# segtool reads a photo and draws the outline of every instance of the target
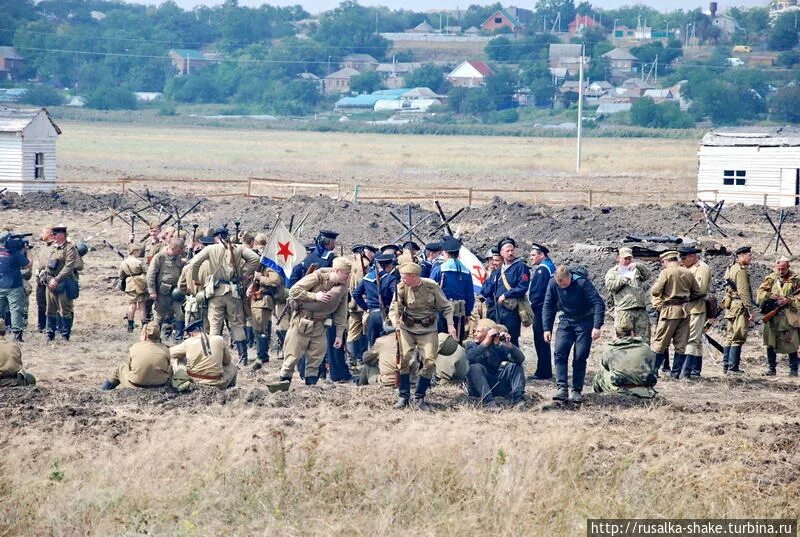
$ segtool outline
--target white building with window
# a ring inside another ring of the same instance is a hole
[[[21,194],[30,192],[55,190],[56,177],[56,141],[61,132],[60,128],[53,122],[46,109],[19,109],[0,107],[0,190],[4,189]]]
[[[698,199],[710,202],[725,200],[729,203],[757,204],[773,207],[784,207],[800,205],[800,127],[749,127],[723,129],[712,131],[703,137],[698,154],[699,164],[697,187]]]

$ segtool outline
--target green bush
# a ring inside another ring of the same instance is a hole
[[[136,108],[137,104],[135,95],[130,91],[123,88],[113,87],[99,87],[89,95],[86,104],[87,107],[104,110],[131,110]]]
[[[20,101],[27,104],[39,106],[59,106],[65,103],[63,95],[52,87],[40,85],[29,88]]]

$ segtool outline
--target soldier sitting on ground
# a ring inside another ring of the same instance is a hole
[[[0,387],[30,386],[36,384],[36,380],[33,375],[24,371],[22,367],[22,354],[20,346],[17,342],[6,339],[6,326],[4,320],[0,319]]]
[[[119,365],[112,378],[104,382],[102,390],[110,390],[118,387],[127,388],[163,388],[169,386],[172,372],[169,348],[162,343],[160,338],[161,334],[159,323],[152,321],[142,327],[140,341],[132,345],[129,350],[129,360]]]
[[[210,335],[203,332],[203,320],[196,320],[186,328],[189,337],[179,344],[170,348],[170,357],[178,362],[173,367],[173,387],[181,392],[192,388],[193,384],[200,384],[217,387],[221,389],[235,386],[238,368],[231,360],[230,348],[225,342],[222,336],[214,334]]]
[[[657,377],[654,372],[656,356],[642,337],[625,336],[614,340],[607,345],[601,360],[601,367],[594,378],[593,389],[595,393],[614,393],[652,399],[657,393],[653,387],[657,381]]]
[[[472,341],[466,345],[466,355],[469,362],[469,370],[467,375],[469,395],[480,398],[481,402],[489,410],[500,409],[494,400],[495,396],[507,396],[516,407],[524,405],[525,374],[522,364],[526,358],[521,350],[510,342],[510,336],[505,328],[489,319],[483,319],[478,324]]]

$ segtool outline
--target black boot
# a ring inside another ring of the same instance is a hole
[[[777,372],[777,354],[774,348],[770,347],[767,347],[767,358],[768,368],[764,375],[769,376],[776,376]]]
[[[693,369],[694,369],[696,360],[697,358],[693,355],[685,354],[685,361],[681,371],[681,378],[687,379],[691,378]]]
[[[316,385],[318,381],[318,377],[314,376],[306,376],[305,379],[305,384],[310,386],[315,385]]]
[[[174,338],[176,342],[181,342],[184,338],[185,326],[185,322],[181,320],[175,320],[175,331]]]
[[[254,363],[252,369],[254,370],[258,370],[262,368],[264,364],[269,362],[268,350],[269,348],[269,340],[265,334],[261,334],[256,338],[257,348],[257,359]]]
[[[723,357],[723,373],[727,373],[729,367],[730,351],[731,347],[730,346],[726,346],[725,348],[724,346]]]
[[[55,333],[57,330],[58,320],[57,316],[47,316],[46,323],[46,332],[48,341],[53,341],[55,337]]]
[[[61,317],[61,334],[65,341],[69,341],[71,334],[73,322],[73,317]]]
[[[740,374],[745,372],[739,368],[740,365],[742,346],[731,346],[729,354],[729,362],[728,373]]]
[[[131,319],[128,319],[127,324],[127,329],[128,333],[133,333],[135,328],[135,320]]]
[[[15,341],[20,342],[24,342],[23,337],[23,332],[19,330],[14,330],[13,333]]]
[[[247,344],[246,340],[235,341],[235,346],[239,355],[239,361],[238,363],[246,367],[248,363],[248,351]]]
[[[244,329],[245,334],[248,347],[253,348],[255,345],[255,336],[253,328],[249,326],[245,326]]]
[[[120,382],[119,380],[115,379],[109,379],[105,380],[101,388],[101,390],[106,391],[112,390],[119,386]]]
[[[701,355],[699,356],[694,356],[695,360],[691,373],[691,378],[700,378],[702,372],[703,360],[703,356]]]
[[[654,371],[655,376],[658,377],[659,375],[658,373],[662,366],[666,358],[666,353],[656,353],[656,357]]]
[[[44,308],[40,308],[39,309],[37,305],[37,328],[40,333],[44,332],[46,328],[47,324],[47,317]]]
[[[665,372],[671,372],[671,370],[669,358],[669,350],[667,350],[667,351],[663,353],[664,357],[664,361],[661,370]]]
[[[671,371],[671,377],[674,379],[679,379],[686,359],[686,355],[677,352],[674,354],[673,361]]]
[[[395,409],[401,409],[405,408],[409,406],[410,398],[410,374],[401,374],[399,377],[398,400],[394,406]]]
[[[789,376],[794,377],[798,377],[798,368],[800,365],[800,357],[797,352],[788,354],[789,360],[789,365],[790,367]]]
[[[425,395],[431,383],[430,379],[420,376],[418,379],[414,397],[414,407],[419,410],[423,411],[427,411],[431,410],[429,405],[425,401]]]

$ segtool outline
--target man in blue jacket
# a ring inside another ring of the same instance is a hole
[[[488,285],[483,285],[482,294],[489,300],[493,300],[495,304],[494,316],[490,318],[497,323],[507,327],[513,345],[518,346],[521,328],[521,320],[518,308],[518,300],[527,300],[527,295],[530,279],[529,267],[521,260],[516,257],[517,245],[513,238],[507,237],[498,242],[499,253],[503,260],[503,264],[491,274]]]
[[[395,265],[395,257],[390,254],[376,254],[374,260],[379,269],[373,267],[365,276],[353,292],[353,299],[362,310],[369,312],[366,325],[366,333],[368,349],[374,345],[376,339],[383,335],[383,324],[396,291],[397,279],[393,272]],[[380,296],[378,290],[378,280],[380,280]]]
[[[467,321],[472,312],[474,306],[475,298],[471,272],[458,257],[462,242],[456,239],[449,239],[441,244],[444,252],[444,262],[433,267],[430,278],[440,286],[445,296],[453,305],[453,319],[458,335],[458,342],[462,342],[465,336]],[[441,314],[438,323],[438,332],[447,334],[447,324]]]
[[[569,398],[576,403],[582,402],[582,393],[586,371],[587,360],[590,353],[592,342],[600,337],[600,329],[604,323],[605,304],[585,272],[581,270],[572,270],[561,264],[548,284],[542,311],[544,322],[544,339],[549,343],[552,339],[552,332],[557,310],[561,312],[555,346],[555,359],[557,391],[552,399],[563,402]],[[568,358],[573,345],[573,373],[571,398],[568,392]]]
[[[478,323],[472,341],[466,344],[465,350],[469,366],[467,377],[469,396],[480,397],[485,409],[493,411],[500,409],[494,400],[494,396],[507,396],[515,407],[524,407],[525,376],[522,364],[526,358],[519,348],[510,344],[507,334],[503,332],[502,328],[489,319],[481,319]]]
[[[31,264],[25,253],[26,245],[23,241],[10,237],[10,232],[2,232],[0,236],[0,299],[7,301],[10,316],[12,331],[17,341],[23,341],[23,331],[25,327],[25,316],[27,296],[24,290],[21,271],[30,267]]]
[[[551,280],[556,268],[553,262],[549,257],[549,249],[543,245],[534,242],[529,258],[532,274],[528,296],[533,312],[533,324],[532,328],[534,344],[537,356],[537,366],[533,378],[537,380],[546,380],[552,378],[552,360],[550,343],[544,340],[544,327],[542,310],[549,281]]]

